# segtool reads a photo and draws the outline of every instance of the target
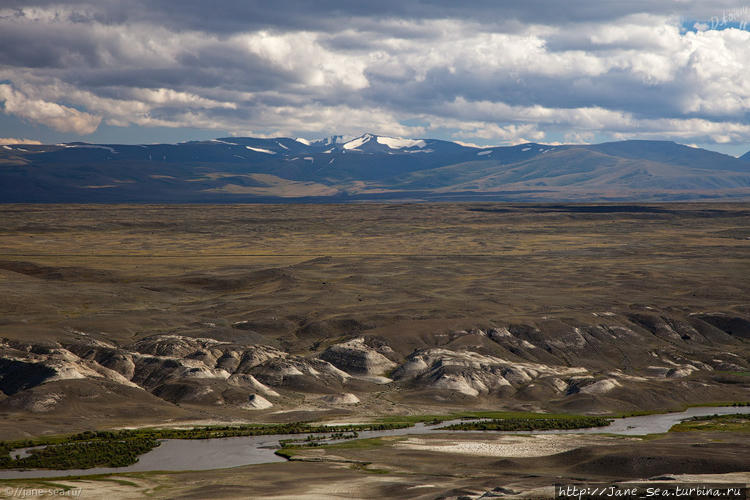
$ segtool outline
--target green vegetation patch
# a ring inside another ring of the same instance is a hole
[[[419,423],[423,423],[427,425],[435,425],[449,420],[498,419],[544,419],[583,418],[582,416],[569,414],[536,413],[530,412],[495,411],[474,411],[470,412],[459,412],[442,415],[429,414],[398,416],[389,416],[380,418],[379,421],[385,423],[406,423],[412,425]]]
[[[329,441],[344,440],[355,439],[359,436],[358,432],[345,433],[343,432],[336,432],[329,435],[323,434],[318,435],[312,434],[308,435],[306,438],[300,438],[284,439],[279,441],[282,448],[291,447],[296,447],[301,446],[306,447],[321,446],[325,444]]]
[[[125,431],[137,436],[154,437],[158,439],[206,439],[263,435],[290,434],[322,434],[327,433],[334,434],[355,433],[363,431],[377,431],[409,427],[410,424],[402,422],[390,423],[356,424],[329,426],[325,425],[317,425],[300,422],[281,424],[256,424],[196,427],[191,429],[141,429],[129,431]]]
[[[562,417],[506,418],[464,422],[441,427],[440,430],[479,431],[483,431],[487,430],[496,431],[523,431],[546,430],[558,430],[577,429],[608,426],[611,422],[611,419],[600,417],[580,416],[576,417],[572,416]]]
[[[286,459],[289,460],[296,454],[299,452],[299,448],[286,447],[277,450],[273,453],[276,455]]]
[[[123,467],[135,463],[140,455],[149,451],[159,445],[159,441],[151,438],[132,438],[121,440],[107,440],[79,441],[57,444],[53,444],[36,449],[29,450],[29,454],[19,458],[15,458],[8,455],[9,450],[6,449],[0,459],[0,468],[7,469],[26,469],[30,468],[51,469],[85,469],[99,466],[108,467]]]
[[[325,446],[326,449],[365,449],[383,446],[386,444],[402,438],[400,437],[375,437],[371,438],[367,438],[331,444]]]
[[[673,426],[669,432],[711,431],[732,432],[750,432],[750,415],[746,414],[731,414],[727,415],[718,415],[695,417],[691,418]]]
[[[289,459],[295,455],[300,450],[307,448],[320,448],[328,450],[331,449],[367,449],[382,446],[389,442],[404,438],[396,437],[374,437],[372,438],[356,439],[335,443],[321,442],[313,440],[308,440],[293,442],[288,441],[290,440],[281,441],[282,448],[275,452],[276,455]]]
[[[130,430],[86,432],[68,436],[58,436],[24,440],[0,442],[0,469],[19,469],[36,468],[66,470],[71,469],[85,469],[99,466],[114,467],[124,467],[137,462],[139,456],[159,445],[159,439],[205,439],[263,435],[288,434],[309,434],[308,445],[315,445],[319,439],[335,440],[356,437],[359,431],[384,430],[409,427],[409,423],[389,423],[357,424],[336,426],[316,425],[298,422],[285,424],[255,424],[228,426],[216,426],[196,427],[189,429],[163,429],[149,428]],[[40,447],[39,449],[29,450],[29,455],[16,459],[10,456],[12,450],[31,447]],[[318,438],[312,435],[328,433],[326,437]]]

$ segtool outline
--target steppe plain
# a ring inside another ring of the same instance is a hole
[[[675,409],[690,405],[750,400],[750,204],[573,205],[466,203],[456,204],[266,205],[7,205],[0,207],[0,370],[0,438],[9,439],[129,426],[215,422],[366,421],[394,415],[446,414],[470,410],[550,411],[592,415]],[[473,433],[394,439],[301,452],[299,458],[313,460],[192,473],[141,474],[64,482],[96,496],[193,498],[276,497],[473,497],[497,487],[518,491],[551,486],[557,478],[634,479],[669,474],[735,474],[749,471],[747,433],[702,432],[666,434],[655,438],[589,437],[572,446],[561,437],[543,458],[498,453],[480,451],[487,435]]]

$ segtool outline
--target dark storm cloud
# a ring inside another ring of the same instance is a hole
[[[35,68],[62,68],[74,65],[97,66],[101,64],[98,55],[101,48],[89,37],[82,37],[68,26],[57,24],[41,24],[23,25],[5,21],[0,32],[0,44],[3,48],[0,52],[0,64],[11,66],[21,66]]]
[[[67,2],[61,5],[76,5],[75,20],[84,23],[94,21],[106,24],[121,24],[127,22],[147,22],[169,27],[221,33],[242,32],[255,29],[307,29],[340,28],[343,19],[366,18],[421,20],[434,19],[460,19],[489,23],[504,23],[511,19],[527,24],[557,24],[611,21],[631,14],[645,12],[662,15],[703,16],[708,17],[738,4],[730,1],[715,1],[708,5],[699,2],[636,0],[625,2],[618,0],[604,0],[593,2],[567,2],[544,0],[529,0],[522,2],[500,2],[493,0],[458,2],[451,0],[421,0],[417,1],[387,0],[368,2],[329,0],[286,0],[264,1],[216,0],[209,2],[202,0],[130,0],[126,2],[114,0],[101,0],[89,2]],[[58,1],[39,1],[9,0],[4,2],[7,8],[54,7],[62,4]]]
[[[438,113],[442,102],[461,96],[470,100],[483,100],[498,101],[520,106],[541,106],[551,108],[559,107],[562,102],[566,107],[575,108],[597,106],[610,109],[627,109],[637,113],[639,117],[649,118],[668,117],[677,118],[681,116],[680,106],[682,89],[679,85],[641,86],[619,71],[599,78],[572,78],[562,84],[560,77],[542,76],[520,79],[501,74],[493,74],[481,79],[465,73],[457,74],[441,68],[430,71],[424,81],[415,83],[405,79],[390,80],[372,75],[371,81],[376,84],[364,92],[373,100],[379,100],[393,107],[418,108],[424,112]],[[481,119],[491,119],[490,115]]]
[[[363,130],[423,136],[436,129],[460,137],[510,142],[545,137],[545,131],[618,137],[645,133],[686,140],[741,142],[750,140],[750,126],[746,125],[750,96],[743,69],[750,57],[750,33],[737,30],[684,32],[685,20],[705,21],[737,3],[618,1],[563,2],[534,0],[507,5],[494,1],[463,3],[442,0],[361,2],[319,1],[132,1],[60,2],[8,0],[0,8],[0,96],[5,112],[21,119],[79,133],[95,129],[99,122],[123,126],[193,127],[259,134],[355,134]]]

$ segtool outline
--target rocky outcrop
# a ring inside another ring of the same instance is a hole
[[[436,401],[447,401],[452,395],[524,402],[552,401],[575,408],[578,402],[622,400],[624,406],[636,404],[634,394],[652,395],[655,402],[676,387],[709,388],[726,381],[739,389],[745,382],[737,376],[750,368],[746,353],[748,321],[732,314],[704,313],[673,315],[643,307],[619,316],[610,312],[593,314],[596,324],[576,324],[573,320],[545,319],[534,324],[520,324],[438,332],[411,343],[394,344],[400,355],[378,337],[359,336],[330,345],[319,355],[317,340],[307,355],[293,354],[269,345],[229,342],[203,337],[156,335],[122,346],[99,340],[88,334],[74,331],[78,338],[68,343],[0,341],[0,406],[22,408],[35,412],[52,411],[72,399],[55,385],[86,385],[91,391],[105,394],[113,389],[173,403],[259,409],[266,403],[282,406],[307,394],[323,405],[355,405],[364,393],[387,390],[408,396],[423,394]],[[422,346],[404,357],[416,345]]]
[[[206,338],[196,338],[173,335],[159,335],[140,340],[130,346],[130,349],[135,352],[157,356],[177,357],[184,358],[199,352],[204,352],[214,350],[214,354],[223,352],[220,347],[230,344],[227,342],[221,342],[214,339]]]
[[[532,363],[519,363],[471,351],[455,351],[439,348],[434,348],[415,352],[407,358],[406,362],[393,371],[393,378],[400,382],[410,381],[413,386],[442,390],[454,391],[470,396],[500,392],[508,390],[512,392],[517,388],[534,380],[545,378],[555,379],[588,373],[585,368],[575,367],[557,367]]]
[[[382,344],[378,345],[371,345],[367,343],[364,337],[358,337],[346,342],[332,345],[323,352],[320,357],[328,362],[352,375],[360,375],[377,376],[382,375],[396,367],[396,363],[385,356],[394,352],[387,346]]]
[[[38,345],[6,342],[0,343],[0,391],[5,395],[11,395],[53,381],[76,379],[104,380],[144,390],[162,399],[175,403],[218,405],[231,405],[256,409],[270,402],[265,399],[283,397],[273,386],[303,391],[324,392],[339,390],[351,376],[322,359],[294,356],[270,346],[258,345],[241,345],[204,338],[195,338],[172,335],[159,335],[140,340],[126,348],[87,338],[64,346],[60,344]],[[41,401],[29,406],[38,407],[54,406],[54,400],[47,404]],[[255,402],[250,396],[260,398]]]
[[[327,395],[321,398],[322,402],[333,405],[350,405],[359,403],[360,399],[354,394],[350,393],[345,393],[343,394],[337,394]]]
[[[12,395],[40,384],[56,375],[56,371],[40,362],[30,362],[16,358],[4,357],[0,362],[0,391],[7,395]]]
[[[274,390],[260,382],[251,375],[243,374],[232,374],[227,380],[228,383],[240,387],[258,391],[270,397],[280,397],[280,394]]]
[[[607,378],[596,381],[590,384],[584,386],[579,389],[580,392],[586,394],[603,394],[611,391],[622,386],[616,379]]]
[[[284,358],[274,358],[253,368],[252,373],[258,380],[265,384],[277,387],[287,387],[293,389],[316,391],[316,387],[340,388],[351,376],[326,361],[318,359],[309,359],[291,356]]]
[[[13,394],[22,390],[27,389],[48,381],[73,379],[98,378],[112,381],[120,384],[134,386],[125,376],[90,359],[81,358],[58,344],[46,345],[34,345],[9,342],[0,342],[0,390],[6,394]]]
[[[720,313],[698,313],[691,316],[718,329],[730,336],[743,339],[750,339],[750,320],[741,317]]]
[[[111,344],[91,339],[86,343],[78,343],[65,346],[68,350],[83,359],[93,360],[100,365],[119,373],[128,380],[132,379],[135,371],[135,364],[131,353],[125,352]]]
[[[251,409],[255,410],[271,408],[273,404],[263,397],[257,394],[253,394],[248,397],[248,402],[240,407],[247,409]]]

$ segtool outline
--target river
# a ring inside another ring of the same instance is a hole
[[[207,470],[285,461],[274,453],[279,447],[279,440],[304,438],[306,434],[289,435],[270,435],[194,440],[183,440],[171,439],[163,440],[160,446],[141,456],[138,462],[130,466],[117,468],[97,468],[73,470],[0,470],[0,479],[56,477],[130,472]],[[608,433],[628,435],[641,435],[666,432],[675,424],[687,418],[717,414],[750,413],[750,407],[695,407],[682,412],[648,415],[616,419],[609,426],[574,430],[563,430],[515,432],[511,434],[536,433],[555,433],[559,434],[582,433]],[[360,432],[357,439],[388,436],[411,435],[446,432],[437,428],[462,421],[456,420],[434,425],[417,424],[410,428]],[[464,431],[449,431],[455,433]]]

